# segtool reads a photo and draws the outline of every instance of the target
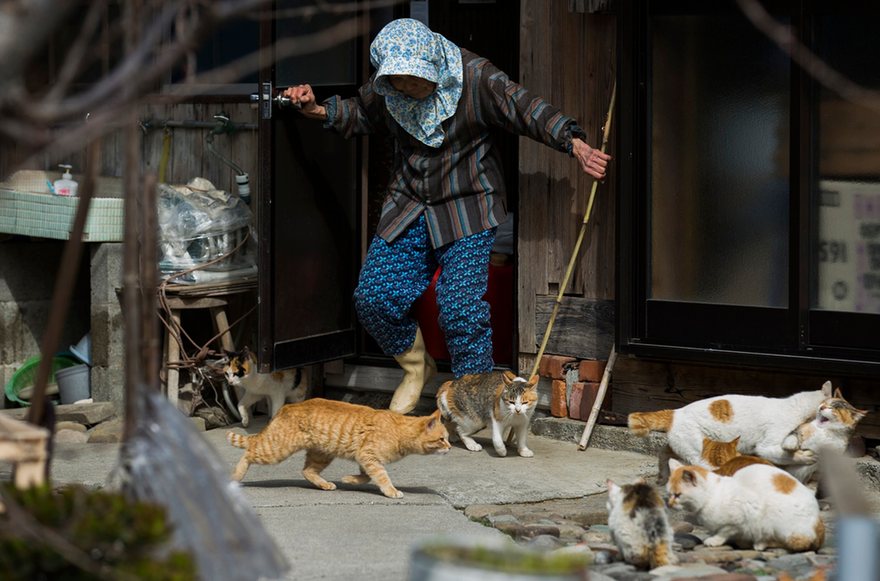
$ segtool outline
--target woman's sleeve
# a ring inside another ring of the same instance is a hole
[[[571,154],[571,138],[577,137],[585,140],[586,134],[574,119],[563,114],[559,109],[548,103],[541,97],[532,94],[519,84],[512,81],[507,74],[488,62],[482,68],[482,73],[478,79],[481,108],[489,123],[516,134],[525,136],[558,150]]]
[[[322,103],[326,109],[327,118],[324,122],[324,128],[332,129],[347,138],[359,135],[370,134],[382,129],[381,112],[383,106],[382,97],[372,91],[373,77],[360,88],[357,96],[346,99],[336,96],[329,98]]]

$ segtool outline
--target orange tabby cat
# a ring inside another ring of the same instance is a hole
[[[439,410],[427,417],[411,417],[387,410],[378,410],[365,406],[318,398],[314,398],[298,403],[285,405],[260,433],[249,436],[227,431],[227,439],[232,446],[246,449],[231,478],[239,482],[252,464],[277,464],[300,450],[307,450],[302,474],[311,483],[322,490],[335,490],[336,486],[319,475],[336,457],[355,460],[361,467],[360,474],[346,476],[341,480],[346,483],[363,484],[373,480],[388,498],[402,498],[403,494],[393,486],[384,466],[411,454],[446,453],[450,448],[448,433],[441,420]]]
[[[714,473],[723,476],[731,476],[741,469],[754,464],[761,464],[774,465],[767,460],[756,456],[739,454],[737,448],[740,438],[736,437],[733,441],[721,442],[704,438],[701,456],[706,462],[715,467]]]

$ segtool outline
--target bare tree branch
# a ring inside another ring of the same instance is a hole
[[[758,0],[737,0],[739,7],[754,26],[780,47],[786,54],[813,78],[828,89],[835,92],[847,100],[880,113],[880,93],[863,87],[852,81],[827,64],[793,35],[791,27],[781,24],[770,15]]]

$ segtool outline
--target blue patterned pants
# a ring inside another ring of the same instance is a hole
[[[408,350],[414,342],[417,323],[408,315],[413,304],[427,289],[438,266],[442,269],[436,285],[439,319],[452,360],[452,371],[455,376],[491,371],[493,367],[489,304],[482,299],[487,290],[489,258],[495,239],[495,229],[480,232],[436,249],[430,248],[424,214],[400,236],[390,243],[377,236],[373,238],[354,293],[355,305],[361,323],[387,355],[398,355]]]

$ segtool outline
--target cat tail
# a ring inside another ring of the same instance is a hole
[[[628,428],[636,435],[642,437],[647,436],[651,431],[668,432],[672,426],[674,410],[669,409],[650,412],[633,412],[628,415]]]
[[[243,449],[247,448],[247,442],[251,436],[228,431],[226,435],[228,441],[232,446]]]

